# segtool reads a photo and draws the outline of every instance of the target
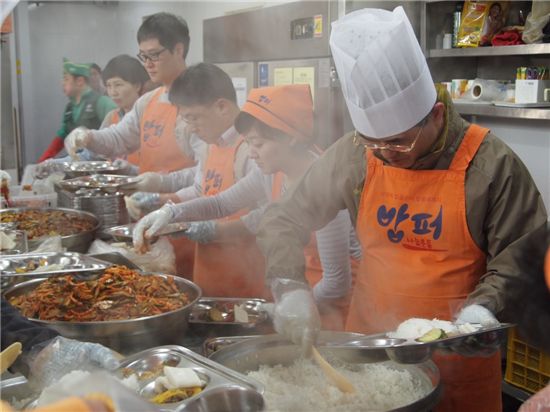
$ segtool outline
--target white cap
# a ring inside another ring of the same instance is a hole
[[[352,13],[333,23],[330,44],[346,103],[355,128],[363,135],[374,138],[384,138],[396,135],[412,128],[429,113],[436,101],[436,90],[426,60],[418,43],[412,27],[402,7],[398,7],[392,11],[378,9],[363,9]]]

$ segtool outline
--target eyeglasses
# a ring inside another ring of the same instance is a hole
[[[140,52],[138,55],[137,53],[137,57],[141,62],[145,63],[148,61],[155,62],[159,61],[160,57],[160,56],[163,52],[167,50],[167,48],[163,48],[163,49],[159,51],[146,54],[147,53]]]
[[[362,145],[364,147],[368,149],[375,150],[387,150],[396,152],[407,153],[412,151],[421,134],[425,124],[425,121],[420,128],[414,139],[411,144],[407,145],[387,143],[381,142],[372,142],[365,140],[365,137],[355,130],[353,141],[356,146]]]

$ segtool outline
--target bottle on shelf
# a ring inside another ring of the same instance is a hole
[[[455,5],[455,9],[453,13],[453,18],[452,47],[456,49],[458,42],[458,36],[461,22],[462,12],[464,4],[464,2],[457,2]]]

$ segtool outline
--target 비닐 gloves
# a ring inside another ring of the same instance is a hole
[[[44,179],[54,173],[63,171],[63,167],[62,163],[53,159],[49,159],[37,164],[34,170],[33,174],[33,178],[38,179]]]
[[[139,167],[123,159],[115,159],[112,164],[116,168],[120,169],[121,173],[128,176],[137,176],[139,173]]]
[[[307,285],[290,279],[276,279],[273,283],[271,290],[276,302],[273,317],[274,329],[280,334],[284,336],[296,344],[301,346],[303,354],[310,357],[312,347],[316,340],[320,329],[320,317],[312,294]]]
[[[457,319],[457,323],[478,323],[484,326],[492,326],[500,324],[493,314],[486,308],[480,305],[476,304],[472,304],[463,308],[458,315]]]
[[[135,182],[135,186],[136,190],[146,192],[155,192],[160,191],[162,184],[162,177],[159,173],[151,172],[145,172],[136,177]]]
[[[133,232],[133,245],[136,250],[142,250],[144,245],[144,240],[152,237],[173,220],[174,214],[172,209],[173,205],[168,203],[161,208],[146,215],[135,225]]]
[[[135,219],[139,219],[143,214],[147,213],[159,208],[161,206],[160,201],[160,193],[155,193],[137,192],[126,198],[125,197],[126,206],[131,217]]]
[[[185,232],[185,236],[191,240],[195,241],[202,244],[210,242],[215,237],[216,231],[216,225],[215,221],[206,221],[192,222],[189,227]]]
[[[113,370],[117,368],[119,364],[118,356],[115,352],[108,348],[96,343],[83,342],[59,336],[47,342],[44,348],[44,343],[39,345],[37,349],[32,349],[27,361],[29,368],[29,382],[34,388],[41,389],[51,385],[63,376],[73,370],[87,370],[99,368]]]
[[[78,149],[85,148],[87,145],[91,137],[89,129],[82,127],[78,127],[71,131],[65,139],[64,144],[66,149],[68,153],[72,159],[79,160],[79,157],[77,153]]]

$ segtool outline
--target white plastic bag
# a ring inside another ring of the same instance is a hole
[[[37,253],[58,252],[65,252],[66,248],[62,246],[62,241],[61,236],[58,235],[49,237],[42,242],[40,244],[36,249],[31,252]]]
[[[538,43],[542,41],[543,35],[543,28],[547,25],[550,20],[550,1],[533,1],[532,9],[527,18],[525,23],[525,27],[523,32],[522,39],[525,43]]]
[[[98,239],[93,242],[89,249],[88,253],[94,254],[118,252],[140,267],[144,272],[156,272],[170,274],[176,274],[176,263],[174,250],[172,245],[166,237],[161,237],[158,241],[150,245],[147,253],[141,254],[136,252],[132,246],[124,243],[116,243],[110,244]]]

